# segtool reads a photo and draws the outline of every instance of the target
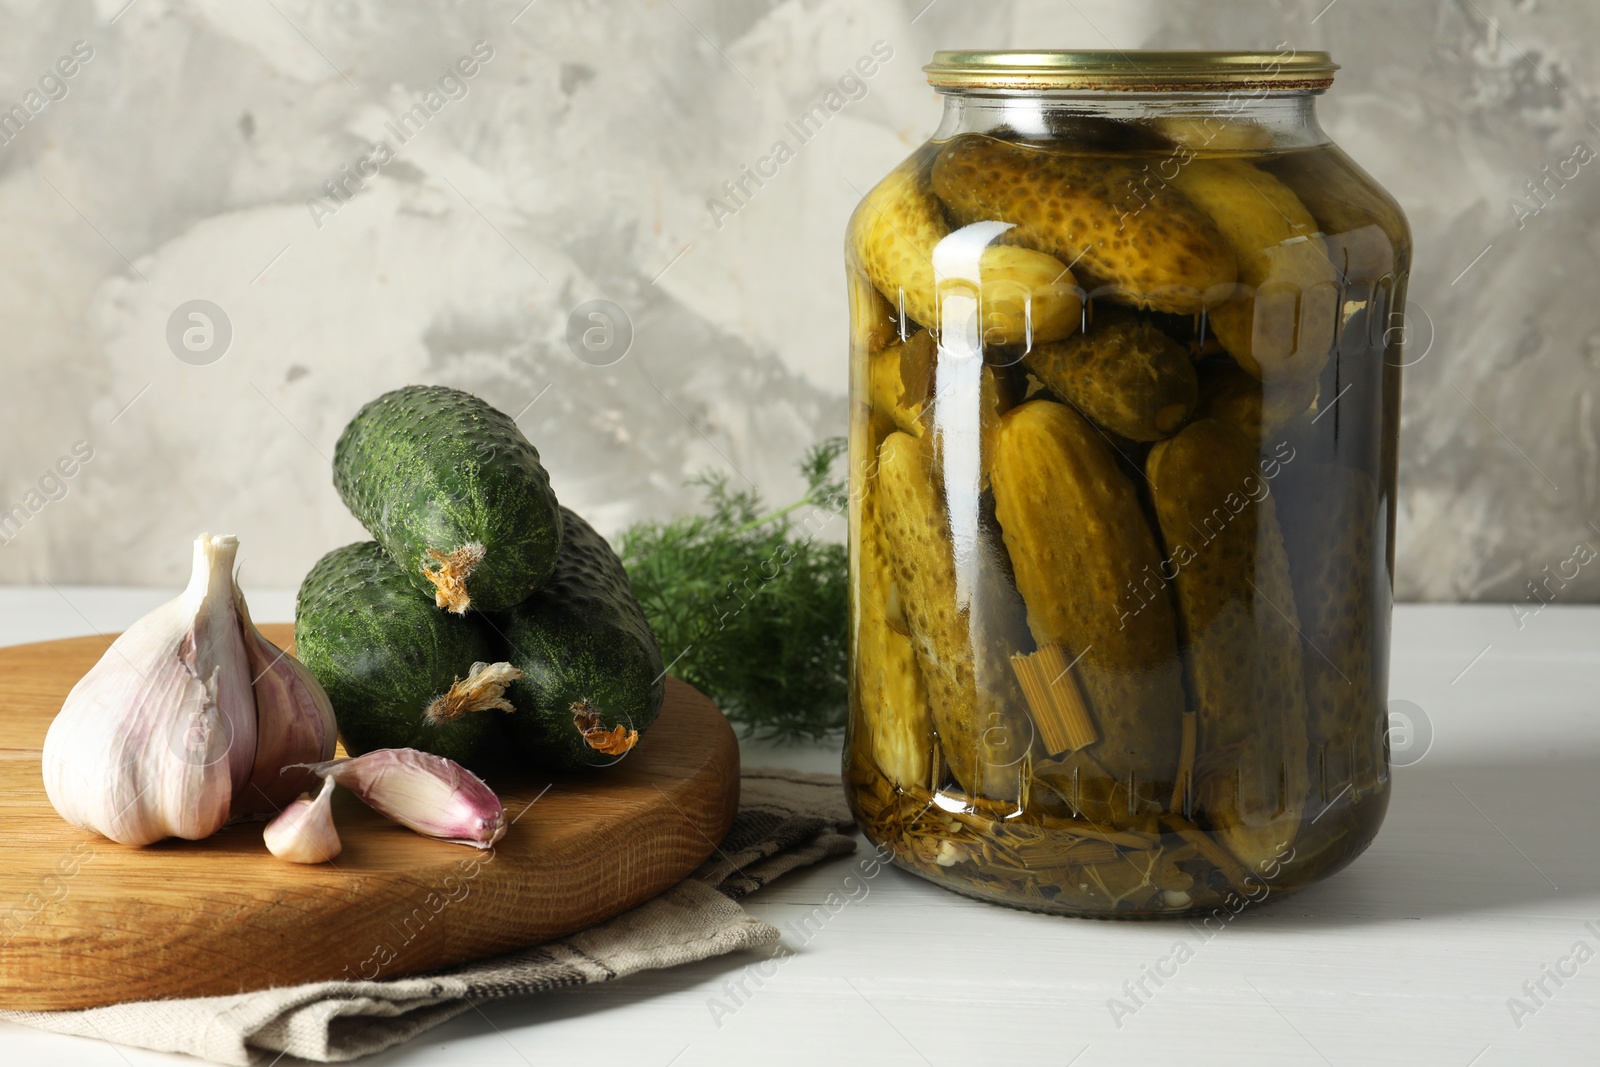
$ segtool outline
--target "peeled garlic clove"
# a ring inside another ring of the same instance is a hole
[[[233,796],[249,779],[256,751],[256,712],[247,659],[233,596],[232,569],[238,540],[202,534],[195,542],[193,574],[183,594],[140,619],[122,635],[72,689],[48,731],[42,754],[44,784],[51,803],[67,821],[128,845],[143,845],[171,836],[192,839],[207,837],[227,821]]]
[[[303,792],[316,788],[318,778],[297,764],[330,759],[334,753],[338,730],[331,703],[319,681],[293,656],[275,646],[254,627],[242,591],[235,587],[234,595],[256,703],[257,744],[253,771],[245,790],[234,799],[233,818],[264,812],[275,812]]]
[[[332,819],[331,798],[335,785],[334,779],[330,777],[323,780],[321,789],[314,799],[307,793],[292,801],[264,828],[264,840],[269,851],[275,856],[296,863],[314,864],[328,862],[340,854],[342,846]]]
[[[414,749],[377,749],[357,757],[308,765],[307,770],[338,782],[383,815],[426,836],[487,849],[501,838],[506,828],[504,809],[496,795],[483,781],[452,760]]]

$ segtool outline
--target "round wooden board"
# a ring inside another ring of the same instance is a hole
[[[334,805],[344,852],[331,864],[304,867],[277,860],[263,847],[260,823],[232,826],[201,842],[171,840],[145,848],[128,848],[68,824],[55,813],[43,790],[39,754],[47,727],[73,684],[108,648],[109,636],[0,648],[0,1008],[39,1010],[76,1009],[124,1001],[229,994],[316,980],[394,978],[505,952],[570,934],[640,904],[690,874],[721,842],[738,807],[738,745],[726,718],[698,690],[669,677],[662,715],[633,751],[613,766],[582,776],[490,777],[513,822],[502,841],[488,851],[429,840],[384,819],[341,790]],[[268,625],[262,632],[284,647],[292,640],[292,626]]]

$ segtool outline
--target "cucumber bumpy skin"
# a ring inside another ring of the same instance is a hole
[[[1071,266],[1091,294],[1149,309],[1190,315],[1231,297],[1238,267],[1232,250],[1210,217],[1173,189],[1144,193],[1147,174],[1128,161],[1067,155],[1005,142],[980,134],[962,134],[943,145],[930,175],[934,190],[959,225],[995,219],[1016,224],[999,239],[1044,251]]]
[[[1218,420],[1202,419],[1152,449],[1146,469],[1168,558],[1176,573],[1178,616],[1197,723],[1193,794],[1213,830],[1233,855],[1251,871],[1281,859],[1300,828],[1308,797],[1308,715],[1298,614],[1274,500],[1257,464],[1257,448],[1236,429]]]
[[[469,393],[440,386],[408,386],[380,396],[363,407],[344,430],[335,448],[334,485],[354,514],[403,569],[416,588],[434,596],[437,605],[460,615],[470,607],[486,611],[506,609],[527,598],[550,577],[562,538],[561,514],[539,455],[508,416]]]
[[[941,328],[933,249],[952,232],[925,175],[925,157],[917,156],[906,162],[872,189],[857,208],[849,226],[849,244],[862,270],[897,312],[938,334]],[[1078,325],[1082,300],[1068,266],[1048,254],[1010,244],[993,244],[982,250],[979,265],[984,335],[987,343],[999,345],[1033,343],[1068,335]]]
[[[1244,369],[1259,379],[1314,378],[1322,371],[1332,350],[1339,297],[1334,266],[1316,221],[1292,190],[1277,178],[1243,160],[1214,158],[1192,160],[1173,180],[1177,189],[1208,213],[1237,256],[1242,293],[1211,312],[1211,325],[1219,341]]]
[[[1113,307],[1097,308],[1094,322],[1087,332],[1040,346],[1024,357],[1024,365],[1053,391],[1070,401],[1080,412],[1105,429],[1134,441],[1149,442],[1169,436],[1192,414],[1197,402],[1199,389],[1195,371],[1186,350],[1149,321]]]
[[[1147,602],[1130,592],[1159,577],[1160,552],[1136,491],[1090,422],[1063,404],[1035,399],[1013,410],[1002,420],[993,472],[996,511],[1036,643],[1061,648],[1074,668],[1100,737],[1086,750],[1106,773],[1080,776],[1078,803],[1092,819],[1123,826],[1131,816],[1165,808],[1177,775],[1185,701],[1173,607],[1165,590],[1157,588]]]
[[[378,748],[416,748],[470,765],[496,729],[493,698],[479,709],[442,722],[429,715],[430,707],[471,675],[474,665],[497,659],[491,634],[476,617],[459,618],[437,610],[376,542],[361,542],[336,549],[323,556],[305,576],[296,599],[295,654],[327,690],[347,752],[352,756]]]
[[[868,481],[861,502],[859,552],[855,585],[853,667],[856,729],[866,731],[866,749],[873,763],[895,785],[902,788],[930,788],[934,783],[937,742],[926,690],[895,585],[888,541],[878,515],[879,495],[875,481]]]
[[[507,689],[515,711],[504,718],[506,732],[528,760],[557,771],[609,765],[623,757],[658,715],[665,694],[665,673],[660,647],[636,598],[621,561],[606,540],[575,512],[562,508],[565,536],[553,575],[539,592],[509,611],[488,617],[505,639],[508,660],[524,674]]]
[[[1011,653],[1031,651],[1019,603],[1007,591],[998,560],[989,558],[993,547],[985,542],[958,560],[940,487],[925,443],[901,431],[887,435],[878,453],[876,515],[883,526],[908,629],[927,692],[941,749],[957,782],[971,795],[1015,802],[1021,794],[1024,763],[1035,741],[1023,694],[1010,665]],[[968,586],[966,604],[961,600],[962,585]]]

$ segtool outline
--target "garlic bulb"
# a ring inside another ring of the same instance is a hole
[[[193,575],[184,593],[141,619],[114,641],[100,661],[75,685],[47,733],[42,756],[46,792],[58,812],[70,822],[125,844],[142,845],[170,836],[199,840],[226,823],[236,785],[248,779],[256,746],[256,711],[234,599],[231,570],[237,547],[236,538],[202,536],[195,542]]]
[[[231,575],[238,544],[236,537],[202,535],[195,541],[193,574],[183,594],[140,619],[122,635],[72,689],[46,735],[42,758],[46,794],[64,819],[124,844],[145,845],[169,836],[197,840],[217,831],[233,815],[253,809],[246,791],[257,780],[259,807],[295,795],[275,779],[282,765],[331,755],[333,732],[326,696],[314,679],[287,656],[280,658],[252,627]]]
[[[340,854],[342,846],[332,819],[331,798],[335,784],[332,777],[323,780],[322,787],[314,799],[307,793],[290,802],[275,819],[265,827],[263,836],[268,850],[275,856],[296,863],[316,864],[330,861]]]
[[[380,813],[423,835],[486,849],[502,837],[506,829],[504,809],[494,792],[480,779],[450,759],[414,749],[377,749],[356,757],[308,765],[307,769],[347,788]]]

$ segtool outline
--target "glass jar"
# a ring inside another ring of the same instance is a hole
[[[938,53],[926,70],[946,104],[936,135],[869,192],[850,221],[852,700],[844,769],[849,800],[866,835],[908,869],[962,893],[1024,908],[1093,917],[1174,916],[1240,909],[1318,881],[1348,864],[1373,839],[1389,801],[1386,709],[1403,303],[1412,244],[1399,206],[1324,135],[1313,108],[1337,68],[1325,53]]]

